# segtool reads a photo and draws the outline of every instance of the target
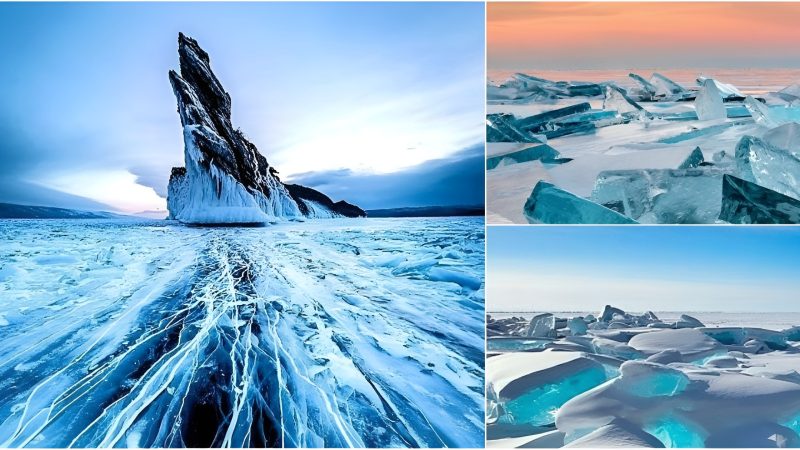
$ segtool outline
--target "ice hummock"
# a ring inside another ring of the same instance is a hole
[[[707,327],[699,320],[686,314],[673,321],[663,321],[651,313],[633,314],[607,304],[597,317],[580,317],[589,324],[586,336],[576,336],[568,325],[572,317],[556,315],[556,337],[539,348],[503,351],[487,359],[487,395],[489,408],[496,414],[487,416],[487,443],[488,447],[511,446],[530,446],[539,441],[553,447],[734,447],[743,442],[759,447],[782,447],[800,444],[800,364],[797,326],[780,331],[753,327]],[[490,319],[487,324],[488,331],[505,335],[516,331],[506,323],[513,323],[518,318]],[[590,368],[594,363],[602,367],[606,381]],[[505,388],[512,380],[516,383],[513,391]]]

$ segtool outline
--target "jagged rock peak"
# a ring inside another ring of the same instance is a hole
[[[354,217],[366,215],[361,209],[342,201],[334,203],[322,193],[302,186],[290,189],[280,181],[274,168],[270,167],[266,159],[250,141],[231,122],[231,98],[211,69],[209,56],[195,40],[180,33],[178,40],[180,73],[170,70],[169,77],[178,105],[178,111],[183,128],[185,148],[185,168],[173,168],[168,189],[168,206],[170,217],[188,223],[210,223],[221,224],[264,223],[275,219],[302,216],[319,218],[342,216]]]

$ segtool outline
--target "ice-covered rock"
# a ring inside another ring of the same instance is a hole
[[[313,189],[301,187],[293,189],[285,185],[278,179],[277,172],[257,149],[231,121],[231,99],[211,69],[209,56],[195,41],[180,33],[179,38],[180,73],[170,70],[169,77],[178,105],[178,110],[183,130],[185,168],[173,168],[168,188],[168,208],[172,219],[191,224],[260,224],[279,218],[305,216],[365,216],[362,210],[345,202],[334,203],[327,197]]]
[[[635,221],[617,212],[558,188],[550,183],[539,181],[535,186],[524,206],[523,212],[529,223],[574,224],[628,224],[635,223]]]
[[[751,136],[743,136],[737,145],[735,154],[737,175],[744,180],[756,183],[761,186],[787,196],[800,200],[800,156],[783,149],[774,146],[758,138]]]
[[[725,119],[727,116],[725,107],[723,103],[723,96],[712,79],[706,79],[697,95],[694,103],[698,118],[701,120],[712,120]]]
[[[800,223],[800,201],[745,180],[726,174],[723,178],[722,195],[722,201],[719,219],[734,224],[795,224]]]
[[[671,223],[675,224],[714,223],[719,217],[722,193],[721,178],[725,171],[714,167],[702,167],[690,169],[657,169],[604,171],[599,174],[590,198],[594,202],[613,210],[641,223]]]
[[[686,169],[695,168],[701,165],[704,161],[704,157],[700,147],[696,147],[679,166],[678,169]]]

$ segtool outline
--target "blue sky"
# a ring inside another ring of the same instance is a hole
[[[487,311],[592,311],[601,309],[604,304],[611,304],[630,311],[754,311],[759,312],[800,311],[797,301],[800,283],[796,268],[800,265],[800,227],[668,227],[541,227],[490,227],[487,236]]]
[[[484,100],[484,6],[480,3],[82,3],[4,4],[0,4],[0,130],[5,138],[0,145],[0,201],[102,209],[107,205],[128,212],[165,208],[164,195],[170,167],[183,164],[182,135],[167,71],[178,66],[177,37],[179,30],[196,39],[210,55],[213,69],[233,99],[233,123],[244,131],[286,181],[313,180],[328,184],[333,200],[345,199],[366,208],[483,203],[482,159],[474,158],[476,144],[482,143]],[[430,199],[418,191],[419,176],[438,166],[455,177],[427,183]],[[389,200],[372,194],[388,180],[395,187]]]

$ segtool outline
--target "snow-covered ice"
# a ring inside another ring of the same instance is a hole
[[[497,344],[523,335],[526,318],[510,314],[487,317],[488,355],[486,365],[487,387],[487,437],[489,447],[743,447],[798,447],[800,443],[800,336],[797,325],[777,330],[752,326],[706,326],[702,320],[687,314],[668,319],[651,312],[633,314],[608,305],[598,315],[552,313],[557,335],[541,341],[540,345],[523,348]],[[574,333],[575,322],[587,324],[586,329],[578,328],[579,334]]]
[[[491,83],[488,90],[487,155],[487,220],[491,223],[619,223],[617,216],[593,207],[593,203],[640,223],[798,223],[797,206],[774,193],[800,201],[800,99],[794,86],[772,91],[741,90],[735,86],[707,76],[696,77],[693,85],[677,83],[656,72],[649,80],[632,73],[626,85],[612,81],[585,82],[553,81],[518,73],[502,83]],[[570,201],[542,202],[540,198],[553,193]],[[532,214],[531,205],[550,206]],[[734,177],[728,181],[728,197],[723,194],[726,177]],[[741,188],[746,182],[757,185],[753,188]],[[540,155],[545,142],[548,155]]]
[[[444,219],[335,219],[252,228],[189,228],[162,222],[115,220],[25,220],[0,222],[0,444],[4,447],[204,447],[208,446],[365,447],[479,447],[483,445],[484,277],[484,221],[479,218]]]

